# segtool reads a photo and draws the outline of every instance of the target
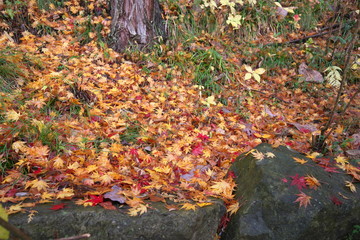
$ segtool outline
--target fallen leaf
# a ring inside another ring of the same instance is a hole
[[[305,206],[304,207],[306,208],[309,203],[310,205],[310,201],[312,197],[305,194],[306,193],[301,192],[300,194],[295,194],[299,197],[293,202],[299,202],[299,207]]]
[[[307,160],[302,159],[294,157],[292,158],[296,161],[295,162],[302,164],[308,163],[307,162]]]
[[[54,211],[62,209],[67,205],[64,203],[59,203],[61,204],[54,205],[49,209],[54,210],[56,210]]]

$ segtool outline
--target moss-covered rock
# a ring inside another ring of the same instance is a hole
[[[214,238],[219,223],[222,216],[225,212],[225,207],[221,201],[216,201],[213,205],[208,206],[191,211],[180,210],[174,211],[170,211],[164,207],[164,203],[151,203],[152,209],[140,216],[134,217],[128,216],[125,211],[121,209],[115,210],[107,210],[98,206],[92,207],[85,207],[76,205],[70,202],[66,202],[66,207],[57,211],[51,210],[51,204],[45,204],[37,206],[33,209],[37,211],[30,223],[27,222],[28,218],[27,214],[19,213],[10,216],[10,222],[14,225],[20,228],[31,237],[36,240],[60,238],[74,236],[88,233],[92,236],[87,239],[132,240],[157,240],[161,239],[182,240],[188,239],[197,240],[208,240]]]
[[[328,239],[341,239],[352,231],[353,226],[360,223],[360,188],[359,183],[355,183],[358,189],[357,193],[352,193],[345,185],[345,181],[352,181],[351,177],[336,167],[335,172],[327,172],[335,170],[331,168],[325,169],[303,155],[284,147],[273,148],[268,144],[261,144],[254,149],[265,154],[265,159],[259,161],[251,154],[244,154],[238,157],[231,169],[237,177],[236,181],[238,186],[236,196],[243,205],[237,213],[233,215],[222,239],[226,240],[257,239],[261,240],[270,239]],[[317,179],[321,184],[316,190],[305,187],[300,190],[293,180],[299,178],[311,176]],[[301,192],[311,197],[309,205],[300,207],[298,202],[295,202]],[[294,157],[308,161],[304,164],[295,162]],[[267,152],[273,153],[275,157],[266,157]]]

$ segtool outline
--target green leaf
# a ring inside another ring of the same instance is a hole
[[[0,227],[0,239],[9,239],[9,231],[3,227],[1,225]],[[8,216],[5,209],[4,209],[1,204],[0,207],[0,217],[5,220],[8,221]]]

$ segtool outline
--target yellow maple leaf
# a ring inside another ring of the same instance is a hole
[[[202,103],[208,107],[210,107],[212,105],[216,105],[216,102],[214,101],[215,97],[213,96],[209,96],[209,97],[204,100],[206,101],[202,100],[201,103]]]
[[[295,162],[302,164],[304,164],[308,162],[307,160],[302,159],[294,157],[292,158],[296,161]]]
[[[339,164],[344,165],[342,164],[347,164],[348,162],[348,161],[345,157],[341,156],[337,156],[335,159],[335,161]]]
[[[113,177],[108,174],[105,174],[101,176],[100,179],[100,180],[103,185],[107,185],[109,184],[114,180]]]
[[[347,188],[348,186],[351,191],[352,192],[356,192],[356,188],[354,184],[353,183],[349,181],[345,181]]]
[[[142,214],[147,212],[147,206],[148,205],[140,204],[138,206],[130,208],[128,212],[128,215],[133,216],[142,215]]]
[[[53,164],[54,168],[59,169],[63,168],[64,166],[64,162],[60,157],[56,157],[53,161],[55,162]]]
[[[10,208],[6,210],[6,211],[8,215],[16,213],[25,210],[21,207],[23,207],[21,203],[19,204],[13,205],[9,207]]]
[[[181,208],[182,209],[188,210],[192,210],[195,211],[197,207],[197,205],[195,204],[188,203],[184,203]]]
[[[154,167],[154,169],[156,172],[163,173],[167,174],[171,172],[169,171],[173,170],[168,166],[163,166],[165,167]]]
[[[31,188],[35,188],[39,191],[46,191],[48,187],[48,185],[45,181],[40,179],[41,180],[36,179],[32,181],[27,183],[26,185],[32,186],[31,187]]]
[[[10,121],[15,121],[19,120],[19,119],[21,115],[22,114],[17,113],[15,110],[11,110],[7,112],[6,115],[6,119]]]
[[[314,153],[307,154],[306,157],[314,160],[314,159],[320,155],[321,155],[321,154],[317,152],[312,152]]]
[[[238,201],[237,202],[232,204],[227,208],[227,212],[231,213],[230,214],[230,216],[236,213],[240,207],[240,205]]]
[[[275,156],[275,154],[271,152],[267,152],[265,153],[266,157],[270,158],[274,158]]]
[[[49,199],[53,199],[55,197],[55,193],[43,192],[41,195],[41,199],[45,200]]]
[[[265,157],[265,155],[263,153],[258,151],[259,150],[256,150],[252,152],[252,156],[259,161],[262,161]]]
[[[231,185],[227,182],[223,180],[221,180],[217,182],[213,182],[216,183],[210,187],[213,191],[214,192],[218,194],[221,194],[229,192],[231,189],[232,191],[232,189]]]
[[[61,199],[70,198],[74,196],[74,190],[70,188],[65,188],[63,189],[58,193],[56,197],[57,199]]]
[[[203,207],[208,206],[213,204],[210,202],[204,202],[202,203],[198,203],[196,204],[200,207]]]
[[[13,143],[12,146],[12,147],[17,154],[19,151],[24,152],[26,151],[27,147],[25,144],[27,142],[21,141],[17,141]]]
[[[89,165],[88,167],[87,165],[86,172],[89,173],[98,169],[98,166],[94,165]]]

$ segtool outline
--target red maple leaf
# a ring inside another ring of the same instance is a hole
[[[195,155],[201,155],[203,152],[203,148],[202,144],[199,144],[195,145],[195,146],[192,151],[192,154]]]
[[[299,190],[303,189],[301,188],[306,188],[306,181],[304,177],[299,177],[297,173],[295,176],[290,176],[293,180],[292,179],[291,185],[296,185]]]
[[[59,203],[61,204],[54,205],[49,209],[53,210],[58,210],[62,209],[67,205],[64,203]]]
[[[336,196],[332,196],[331,199],[332,202],[337,206],[339,206],[343,204],[344,203],[340,201]]]
[[[103,202],[103,197],[102,195],[98,196],[94,195],[90,195],[90,199],[85,202],[90,202],[92,203],[92,207],[93,206],[99,205],[98,204]]]
[[[299,202],[299,207],[304,206],[306,208],[308,204],[310,204],[311,197],[302,192],[299,194],[295,194],[299,197],[293,202]]]
[[[200,134],[199,133],[197,137],[202,140],[205,141],[206,141],[210,138],[206,135]]]
[[[130,154],[134,156],[138,156],[138,154],[137,149],[133,148],[131,149],[130,150]]]

